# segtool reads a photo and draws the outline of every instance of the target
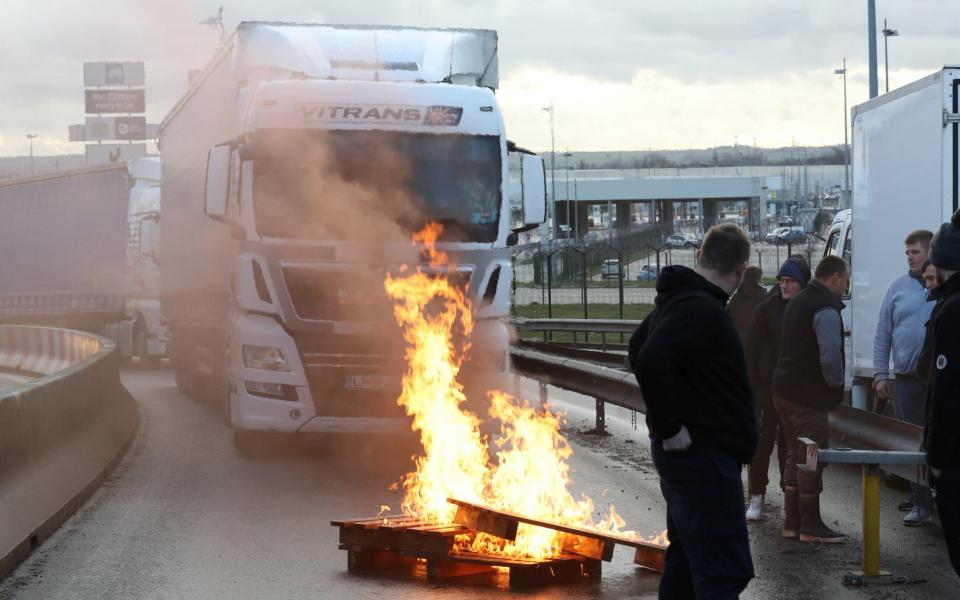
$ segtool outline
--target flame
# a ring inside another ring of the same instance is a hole
[[[429,271],[404,269],[398,277],[387,275],[385,290],[394,303],[394,314],[407,343],[405,355],[408,365],[398,402],[413,419],[412,428],[419,433],[425,453],[415,458],[416,470],[403,477],[403,513],[439,524],[452,524],[457,508],[446,501],[449,497],[482,504],[534,518],[637,538],[636,533],[622,530],[626,524],[611,505],[605,515],[595,521],[596,507],[590,497],[575,498],[570,491],[569,459],[573,452],[561,431],[561,416],[549,410],[535,408],[506,393],[490,391],[488,417],[499,423],[499,432],[494,439],[496,462],[490,460],[488,441],[480,432],[480,418],[463,408],[466,397],[458,376],[469,348],[469,337],[473,327],[471,303],[446,275],[452,271],[446,254],[435,247],[443,227],[432,223],[414,236],[413,242],[422,244],[429,261]],[[515,542],[510,542],[489,535],[461,536],[458,549],[537,559],[557,556],[573,537],[550,529],[520,524]]]

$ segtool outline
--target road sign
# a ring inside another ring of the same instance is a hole
[[[145,86],[145,76],[144,63],[140,62],[90,62],[84,64],[84,85],[88,87],[111,86]]]
[[[88,141],[121,140],[128,141],[153,140],[158,137],[159,125],[154,123],[145,123],[144,117],[87,117],[84,124],[69,125],[69,141],[79,142]]]
[[[145,90],[85,90],[85,105],[87,114],[118,113],[145,113]]]
[[[130,159],[142,157],[146,155],[146,144],[140,143],[138,144],[88,144],[86,147],[86,161],[88,166],[116,163],[123,163]]]

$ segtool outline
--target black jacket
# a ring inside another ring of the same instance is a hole
[[[918,360],[917,369],[917,376],[924,390],[927,388],[930,371],[933,363],[933,322],[941,307],[943,299],[941,291],[936,288],[929,292],[928,301],[936,302],[929,319],[925,324],[924,340]]]
[[[929,465],[937,468],[960,467],[960,274],[955,274],[939,287],[944,299],[932,322],[932,363],[929,370],[926,403],[926,423],[924,431],[924,447]]]
[[[817,314],[821,311],[836,311],[840,325],[835,332],[836,338],[831,341],[839,344],[839,369],[843,368],[843,329],[839,314],[844,306],[827,287],[814,280],[788,302],[784,313],[779,356],[773,379],[772,389],[774,396],[814,408],[832,410],[843,400],[843,384],[833,388],[828,384],[821,369],[821,351],[814,325]]]
[[[729,454],[743,464],[751,462],[757,443],[757,433],[754,406],[741,343],[725,306],[728,297],[723,291],[689,268],[678,266],[665,267],[656,282],[656,307],[631,337],[629,348],[629,362],[638,380],[647,408],[646,421],[652,436],[661,440],[673,437],[685,424],[695,443],[703,442]]]
[[[755,312],[746,340],[745,351],[748,369],[752,383],[757,390],[763,388],[768,395],[771,388],[780,348],[783,318],[787,304],[777,287],[774,291],[760,302]]]
[[[742,284],[730,298],[726,308],[733,319],[736,330],[742,342],[746,342],[748,331],[757,306],[767,294],[767,290],[762,286],[752,282]]]

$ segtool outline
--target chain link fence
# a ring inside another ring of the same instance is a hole
[[[697,248],[701,242],[698,224],[692,223],[684,226],[645,225],[639,229],[622,232],[593,232],[584,240],[560,240],[514,247],[512,258],[514,270],[513,315],[527,318],[642,319],[653,308],[657,275],[664,266],[672,265],[695,266]],[[810,224],[794,220],[793,224],[771,227],[764,235],[753,231],[750,264],[762,268],[765,286],[775,283],[780,264],[791,254],[804,255],[813,271],[822,256],[825,243],[823,234],[831,221],[827,217],[810,214]]]

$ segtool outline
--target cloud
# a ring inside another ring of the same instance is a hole
[[[731,142],[734,135],[772,145],[796,135],[797,143],[832,143],[842,139],[841,91],[834,71],[847,56],[851,105],[866,98],[866,8],[863,2],[768,0],[686,0],[677,3],[648,0],[367,0],[363,2],[318,4],[312,0],[139,0],[102,0],[94,4],[79,4],[70,0],[5,0],[0,35],[5,43],[0,78],[5,83],[0,105],[0,155],[27,153],[26,132],[37,132],[53,143],[37,141],[37,154],[60,152],[70,124],[82,122],[82,62],[96,60],[142,60],[146,62],[148,120],[158,122],[186,88],[187,70],[203,67],[219,43],[216,30],[198,24],[224,3],[228,28],[243,20],[261,20],[493,28],[500,32],[501,97],[511,138],[534,148],[548,147],[549,135],[540,107],[553,99],[557,107],[558,142],[575,149],[701,146]],[[960,30],[960,20],[952,17],[952,0],[882,0],[877,17],[886,17],[902,36],[890,40],[891,79],[895,87],[958,59],[953,53]],[[74,152],[83,151],[80,144],[66,144]],[[882,38],[879,58],[882,90]]]

